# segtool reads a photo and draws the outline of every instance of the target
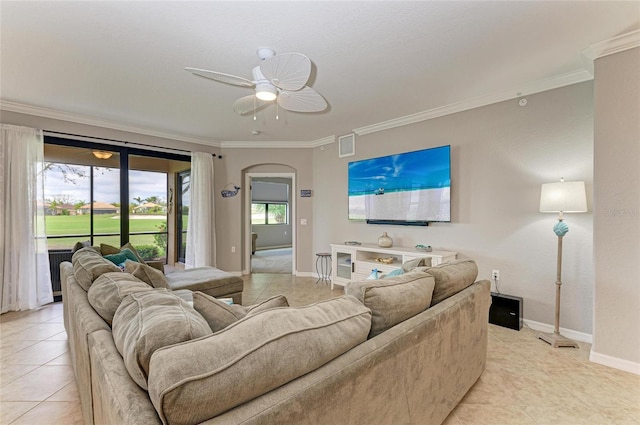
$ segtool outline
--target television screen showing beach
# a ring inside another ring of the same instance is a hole
[[[416,221],[450,221],[450,145],[441,147],[351,162],[348,167],[348,177],[349,219],[360,220],[389,220],[409,222]]]

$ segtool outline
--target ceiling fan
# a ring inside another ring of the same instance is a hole
[[[311,60],[306,56],[299,53],[286,53],[276,55],[274,50],[267,48],[259,48],[256,53],[261,61],[260,65],[253,68],[252,73],[253,80],[220,72],[187,67],[184,69],[196,75],[228,84],[255,89],[255,94],[243,97],[235,101],[233,105],[234,111],[240,114],[254,112],[267,106],[276,99],[278,106],[288,111],[301,112],[320,112],[327,108],[327,104],[324,98],[314,90],[306,85],[311,73]]]

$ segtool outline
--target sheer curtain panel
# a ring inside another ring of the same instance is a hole
[[[1,312],[33,309],[53,301],[45,230],[43,164],[44,145],[42,131],[24,127],[1,124],[0,133],[0,300]]]
[[[191,157],[191,175],[190,186],[191,200],[188,219],[185,264],[185,268],[208,266],[216,266],[216,258],[215,215],[214,202],[215,198],[213,157],[210,153],[194,152]]]

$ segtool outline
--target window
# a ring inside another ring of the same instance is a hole
[[[175,258],[179,254],[175,249],[173,219],[177,216],[172,209],[172,200],[169,192],[179,173],[190,167],[190,157],[168,153],[145,151],[127,147],[113,146],[45,136],[45,199],[47,240],[50,251],[71,249],[76,242],[89,240],[91,245],[106,244],[119,247],[127,242],[131,243],[145,260],[160,260],[166,262],[170,253]]]
[[[269,203],[266,202],[262,203],[252,203],[251,210],[251,225],[271,225],[288,224],[288,203],[280,202],[273,202]]]
[[[120,240],[120,198],[119,169],[111,165],[119,163],[118,154],[112,155],[111,159],[103,166],[80,164],[87,161],[81,156],[85,154],[91,155],[91,151],[83,152],[67,149],[65,153],[70,154],[68,162],[45,160],[44,177],[45,219],[48,245],[50,249],[71,249],[76,242],[88,240],[93,246],[102,243],[119,246]]]

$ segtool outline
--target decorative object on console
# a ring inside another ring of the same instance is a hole
[[[398,259],[395,257],[377,257],[379,258],[375,258],[375,261],[380,263],[387,264],[391,264]]]
[[[346,241],[344,244],[346,245],[357,246],[361,245],[361,242],[355,241]]]
[[[379,278],[379,272],[377,268],[374,268],[366,279],[367,280],[378,280]]]
[[[432,252],[432,248],[430,245],[426,245],[419,244],[415,245],[416,250],[426,252]]]
[[[538,338],[548,343],[554,348],[561,347],[572,347],[579,348],[576,342],[562,336],[559,332],[561,282],[562,256],[562,241],[564,236],[568,231],[568,227],[564,221],[563,213],[572,213],[587,212],[587,206],[585,186],[583,181],[565,182],[562,178],[560,182],[543,184],[541,188],[540,207],[540,212],[548,212],[559,213],[558,220],[553,229],[558,238],[557,259],[556,295],[555,312],[555,325],[553,334],[545,333],[539,333]]]
[[[225,186],[225,187],[221,192],[222,197],[226,198],[236,196],[241,188],[230,183]],[[233,190],[227,188],[229,187],[232,186]]]
[[[378,244],[379,246],[384,248],[388,248],[392,246],[393,242],[392,238],[388,236],[387,232],[384,232],[378,239]]]

